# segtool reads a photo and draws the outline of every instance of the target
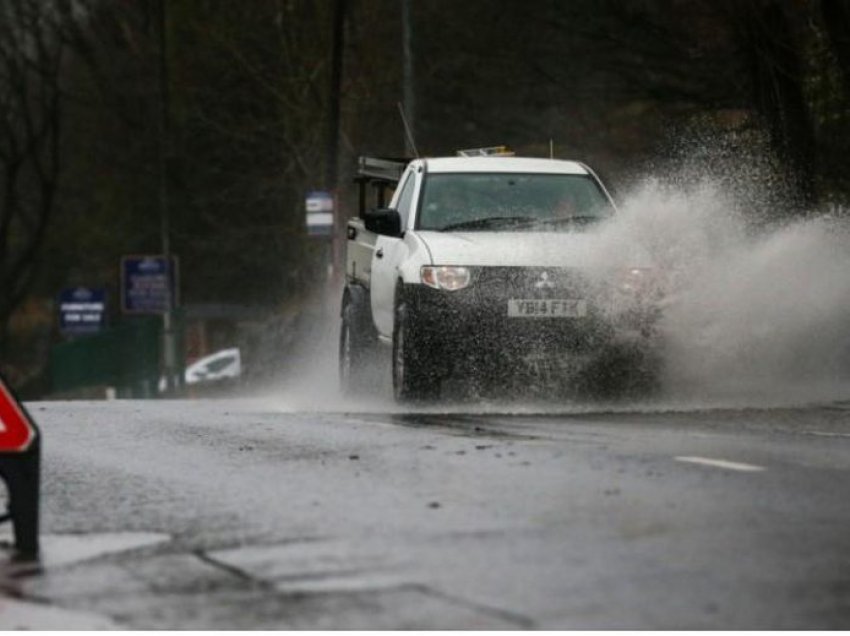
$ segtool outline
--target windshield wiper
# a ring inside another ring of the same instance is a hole
[[[546,219],[536,219],[537,223],[544,225],[561,225],[573,223],[577,223],[584,224],[602,220],[607,217],[593,215],[575,215],[566,217]]]
[[[504,216],[500,217],[485,217],[461,222],[448,225],[442,228],[441,231],[447,231],[461,229],[467,229],[486,228],[492,226],[514,225],[530,223],[535,221],[534,217],[522,216]]]

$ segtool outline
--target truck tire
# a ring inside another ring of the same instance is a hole
[[[406,402],[438,399],[440,391],[440,380],[434,369],[433,361],[429,360],[428,351],[421,332],[417,332],[406,305],[402,302],[397,306],[394,323],[392,363],[392,372],[394,396],[397,402]]]
[[[361,304],[349,298],[343,305],[339,344],[339,373],[340,391],[347,396],[355,396],[369,393],[375,388],[375,340],[369,316],[364,314],[364,308],[357,305]]]

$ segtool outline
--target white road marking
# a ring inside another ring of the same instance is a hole
[[[838,433],[815,431],[807,431],[807,434],[813,436],[825,437],[836,438],[850,438],[850,433]]]
[[[746,472],[755,472],[766,471],[765,467],[749,464],[729,461],[721,459],[716,459],[694,456],[678,456],[674,458],[676,461],[703,465],[731,470]]]

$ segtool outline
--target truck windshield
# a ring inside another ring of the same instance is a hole
[[[539,231],[561,230],[569,231],[609,217],[615,212],[612,205],[595,180],[588,175],[485,173],[431,173],[425,185],[417,223],[418,229],[444,231],[514,231],[518,230]]]

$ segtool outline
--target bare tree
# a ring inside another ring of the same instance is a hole
[[[0,135],[0,337],[4,337],[9,317],[25,296],[35,273],[38,253],[43,243],[54,208],[60,170],[59,152],[61,109],[59,78],[64,49],[57,34],[58,14],[51,4],[35,0],[6,0],[0,10]]]
[[[846,0],[821,0],[820,5],[824,26],[830,42],[832,50],[836,58],[843,77],[846,92],[850,95],[850,2]]]
[[[765,125],[776,153],[790,169],[789,178],[795,182],[797,193],[806,204],[815,200],[815,161],[816,157],[815,134],[812,117],[805,93],[804,50],[793,27],[795,23],[803,22],[810,15],[798,8],[776,0],[750,0],[746,2],[730,2],[725,6],[732,24],[738,31],[742,54],[748,63],[751,81],[753,106]]]

